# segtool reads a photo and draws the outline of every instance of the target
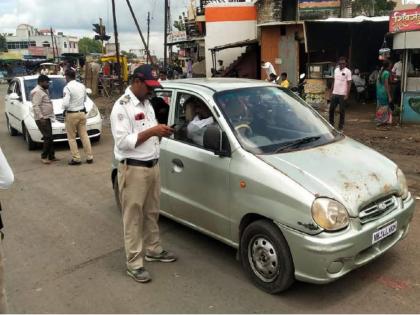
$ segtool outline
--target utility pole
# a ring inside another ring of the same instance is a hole
[[[146,50],[146,53],[149,58],[149,59],[151,62],[152,65],[153,63],[153,62],[150,56],[150,53],[148,45],[145,40],[142,33],[136,17],[129,0],[126,0],[128,6],[134,21],[140,36],[144,46]]]
[[[164,18],[164,69],[166,72],[167,66],[167,42],[168,18],[168,6],[169,8],[168,0],[164,0],[164,6],[165,4],[164,13],[165,17]]]
[[[150,30],[150,12],[148,12],[147,21],[147,44],[146,51],[149,51],[149,46]],[[149,61],[149,54],[145,54],[147,55],[146,58],[146,62],[148,65]]]
[[[112,0],[112,12],[113,16],[114,32],[115,41],[116,53],[117,60],[119,71],[117,72],[118,76],[118,78],[120,89],[120,93],[122,90],[122,84],[121,75],[122,69],[120,61],[119,45],[118,38],[117,22],[116,18],[115,1],[116,0]]]
[[[52,27],[50,27],[51,43],[51,44],[53,51],[53,59],[55,63],[56,57],[54,45],[54,38],[53,31]]]
[[[102,35],[101,38],[101,52],[104,53],[103,37]],[[99,18],[99,22],[101,33],[102,31],[102,18]]]

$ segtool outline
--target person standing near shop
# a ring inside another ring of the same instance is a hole
[[[14,180],[14,176],[12,171],[0,147],[0,190],[7,189],[13,184]],[[7,303],[5,291],[4,274],[3,253],[2,246],[0,243],[0,313],[3,314],[8,313],[7,308]],[[2,231],[3,225],[0,214],[0,242],[2,243],[4,235]],[[0,204],[0,211],[2,210],[1,203]]]
[[[378,76],[376,86],[377,103],[376,114],[376,123],[377,127],[385,126],[392,124],[392,116],[391,105],[393,101],[390,80],[391,76],[390,69],[390,63],[387,59],[383,62],[383,66]]]
[[[51,121],[55,119],[54,111],[52,102],[49,97],[49,93],[48,89],[50,80],[48,76],[44,75],[40,75],[37,81],[37,85],[31,92],[31,99],[35,122],[43,137],[43,151],[41,155],[41,159],[42,163],[46,164],[50,164],[54,161],[59,161],[55,156],[55,152],[53,140],[52,128]]]
[[[86,115],[85,102],[87,95],[85,86],[81,83],[75,80],[76,74],[74,70],[68,69],[65,73],[67,84],[63,90],[63,107],[65,111],[65,125],[69,144],[72,156],[72,159],[67,163],[70,165],[81,165],[81,158],[76,139],[76,133],[80,137],[86,157],[86,162],[89,164],[93,163],[93,158],[90,140],[88,136],[86,124],[87,120]]]
[[[340,111],[339,125],[338,128],[341,132],[343,130],[345,121],[345,109],[349,94],[351,86],[352,74],[350,70],[346,67],[347,65],[346,59],[344,57],[340,57],[338,61],[338,67],[335,68],[334,75],[334,79],[332,87],[332,93],[330,106],[329,111],[329,121],[334,127],[335,110],[338,104],[339,105]]]
[[[157,123],[153,108],[148,98],[153,89],[162,85],[153,77],[151,65],[143,65],[135,69],[131,81],[131,85],[126,89],[125,94],[118,99],[114,105],[110,116],[111,128],[115,143],[114,150],[114,156],[119,161],[118,176],[119,193],[122,209],[125,250],[126,254],[127,274],[138,282],[149,282],[151,278],[150,274],[144,267],[143,259],[149,261],[172,262],[176,260],[176,256],[171,252],[163,250],[160,240],[158,222],[160,206],[160,185],[159,152],[160,138],[170,136],[174,130],[166,125]]]

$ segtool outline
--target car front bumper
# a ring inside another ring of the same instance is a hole
[[[352,218],[350,224],[344,231],[336,232],[323,232],[315,236],[306,234],[295,230],[281,224],[277,223],[289,245],[295,266],[295,276],[297,280],[319,284],[331,282],[343,276],[353,270],[365,264],[379,256],[388,250],[407,235],[409,228],[409,224],[413,216],[415,207],[415,202],[411,195],[403,203],[400,197],[398,207],[390,213],[371,222],[362,225],[358,218]],[[396,221],[397,223],[397,230],[392,234],[374,244],[372,240],[373,232]]]
[[[94,138],[100,136],[102,131],[102,120],[99,116],[88,120],[87,123],[87,130],[89,138]],[[67,134],[64,123],[61,123],[56,121],[52,123],[52,130],[53,134],[54,142],[64,142],[68,141]],[[32,140],[39,143],[43,142],[41,133],[38,128],[34,129],[28,129]],[[75,138],[79,140],[79,137]]]

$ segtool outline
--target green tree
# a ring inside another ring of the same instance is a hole
[[[79,46],[79,52],[84,54],[93,53],[100,53],[102,52],[102,48],[101,43],[100,41],[85,37],[84,37],[80,39],[78,44]]]
[[[186,30],[184,21],[184,17],[183,16],[179,16],[178,20],[175,20],[173,24],[174,27],[179,31],[184,31]]]
[[[0,34],[0,52],[3,52],[7,51],[7,45],[5,36]]]
[[[137,55],[133,53],[125,51],[126,50],[122,50],[121,53],[123,55],[127,57],[127,59],[132,59],[137,58]]]
[[[352,10],[354,16],[362,15],[369,16],[378,16],[387,15],[396,7],[396,2],[392,1],[384,0],[354,0],[352,4]]]

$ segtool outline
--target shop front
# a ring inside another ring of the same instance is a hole
[[[393,50],[400,53],[402,57],[401,90],[401,123],[420,123],[420,9],[407,10],[395,11],[391,14],[389,26],[389,30],[393,35]]]

